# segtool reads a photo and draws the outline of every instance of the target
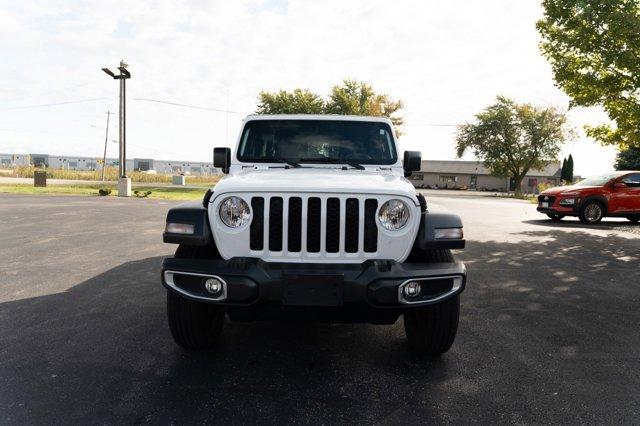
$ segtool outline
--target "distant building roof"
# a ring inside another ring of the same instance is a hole
[[[489,169],[485,167],[481,161],[442,160],[423,160],[420,171],[426,173],[451,174],[487,175],[491,175]],[[560,178],[561,174],[561,161],[551,161],[543,170],[530,170],[527,176],[536,176],[555,177]]]

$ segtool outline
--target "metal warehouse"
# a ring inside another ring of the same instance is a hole
[[[43,167],[55,169],[89,171],[102,169],[102,159],[94,157],[67,156],[46,154],[35,154],[0,154],[0,167],[30,166]],[[131,171],[145,171],[154,170],[159,173],[170,173],[209,174],[218,174],[219,170],[210,163],[173,160],[160,160],[137,158],[133,158],[126,161],[126,170]],[[114,158],[107,158],[106,163],[107,167],[118,167],[118,159]]]

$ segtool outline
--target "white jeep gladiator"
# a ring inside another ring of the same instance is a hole
[[[421,153],[406,151],[402,162],[391,121],[378,117],[315,115],[252,115],[245,119],[233,157],[229,148],[214,148],[214,164],[227,175],[208,191],[202,202],[186,203],[169,210],[163,240],[167,243],[179,244],[174,257],[165,258],[162,264],[162,281],[167,290],[167,311],[170,330],[177,344],[187,349],[205,349],[213,346],[221,332],[226,315],[232,321],[275,320],[298,320],[392,324],[402,315],[408,344],[421,354],[436,355],[448,351],[456,336],[459,313],[459,296],[466,283],[465,265],[454,261],[451,250],[464,248],[462,224],[457,215],[429,213],[425,200],[405,177],[420,169]]]

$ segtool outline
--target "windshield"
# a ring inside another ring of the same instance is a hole
[[[237,157],[242,162],[279,162],[290,161],[301,163],[313,163],[350,162],[360,164],[377,164],[388,165],[396,163],[397,157],[390,126],[382,122],[323,120],[254,120],[246,123],[239,146]]]
[[[620,174],[612,173],[598,175],[589,177],[576,183],[574,186],[602,186],[611,180],[621,175]]]

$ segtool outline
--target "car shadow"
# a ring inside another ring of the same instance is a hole
[[[621,229],[631,229],[640,227],[640,223],[633,223],[627,220],[613,221],[605,219],[597,224],[585,224],[579,221],[577,218],[566,217],[557,222],[549,219],[534,219],[521,221],[524,223],[533,225],[557,228],[595,229],[610,230]]]
[[[449,360],[417,357],[406,346],[401,326],[376,326],[364,324],[254,323],[226,323],[220,344],[209,352],[190,352],[177,347],[170,336],[165,316],[165,291],[160,282],[159,269],[162,257],[152,257],[143,260],[125,263],[75,286],[66,292],[0,304],[0,358],[2,362],[0,398],[0,419],[22,423],[48,423],[52,418],[64,423],[125,422],[156,422],[213,419],[217,422],[238,420],[240,414],[248,422],[260,421],[263,412],[268,412],[271,420],[303,422],[307,419],[336,420],[331,410],[342,411],[345,422],[356,411],[361,419],[374,420],[398,408],[381,405],[375,410],[368,409],[370,404],[384,399],[395,400],[402,406],[399,396],[388,395],[386,387],[375,386],[364,394],[359,390],[372,380],[388,380],[398,383],[391,388],[404,395],[416,384],[415,370],[421,370],[420,378],[435,384],[447,375]],[[313,401],[313,414],[309,412],[309,398]]]
[[[463,296],[459,335],[451,351],[439,358],[419,358],[405,346],[401,320],[393,326],[274,323],[226,324],[219,346],[208,352],[188,352],[174,345],[166,324],[163,289],[159,282],[160,256],[126,263],[91,278],[64,293],[0,303],[0,417],[2,423],[320,423],[500,422],[598,421],[602,412],[626,412],[640,407],[640,376],[617,362],[640,348],[636,327],[640,318],[637,307],[640,277],[638,243],[615,235],[603,236],[549,229],[519,234],[528,242],[469,242],[468,249],[456,255],[467,262],[470,280]]]

